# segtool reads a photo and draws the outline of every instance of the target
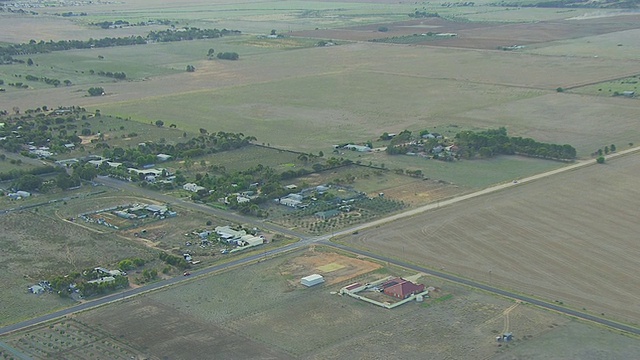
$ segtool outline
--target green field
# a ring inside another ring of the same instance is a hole
[[[547,160],[515,156],[500,156],[489,159],[465,160],[450,162],[429,159],[413,156],[401,155],[389,156],[383,153],[362,156],[361,161],[365,164],[370,161],[375,165],[385,164],[386,168],[393,170],[398,169],[422,170],[425,177],[434,180],[441,180],[454,185],[469,189],[479,189],[494,184],[506,182],[565,166],[564,163]]]

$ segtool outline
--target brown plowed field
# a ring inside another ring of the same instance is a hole
[[[640,155],[633,154],[599,166],[592,166],[512,188],[508,190],[462,202],[414,217],[400,220],[388,225],[365,231],[347,240],[349,244],[383,254],[453,273],[487,283],[553,301],[563,302],[566,306],[598,314],[620,321],[638,324],[640,320],[640,279],[637,275],[640,253],[638,211],[640,200],[640,189],[637,185],[640,172]]]
[[[294,32],[290,34],[295,36],[355,41],[362,41],[403,36],[408,36],[430,32],[439,33],[457,33],[458,37],[437,39],[427,39],[423,42],[414,44],[449,47],[481,49],[495,49],[502,46],[523,45],[592,36],[638,28],[640,23],[640,15],[625,16],[576,20],[565,20],[530,23],[506,24],[454,22],[439,18],[431,18],[419,19],[383,25],[388,28],[388,32],[379,32],[377,29],[384,24],[373,24],[362,26],[339,29],[322,29]]]

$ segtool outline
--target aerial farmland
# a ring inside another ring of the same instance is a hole
[[[206,354],[222,359],[497,359],[530,358],[628,359],[640,357],[640,323],[637,232],[638,176],[640,169],[639,17],[634,0],[615,2],[400,2],[391,0],[227,1],[44,2],[31,0],[0,3],[0,220],[1,232],[0,357],[8,359],[194,359]]]

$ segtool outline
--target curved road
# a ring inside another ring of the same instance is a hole
[[[108,295],[101,298],[86,302],[42,316],[0,328],[0,335],[19,330],[74,313],[128,298],[197,277],[254,262],[313,244],[318,243],[425,273],[458,283],[507,297],[523,301],[548,309],[631,333],[640,335],[640,329],[553,304],[537,299],[497,288],[446,273],[429,269],[416,265],[347,246],[330,242],[329,239],[335,236],[347,235],[356,231],[390,222],[402,218],[416,215],[427,211],[498,191],[511,187],[564,172],[595,164],[595,160],[586,160],[564,167],[522,179],[517,182],[501,184],[472,193],[459,196],[433,204],[427,205],[401,213],[319,237],[307,237],[292,230],[218,209],[169,196],[135,186],[135,185],[110,178],[101,177],[97,181],[114,188],[142,195],[149,198],[217,216],[241,223],[247,223],[281,233],[300,238],[298,242],[264,252],[192,272],[190,277],[176,277],[136,288]],[[640,146],[606,156],[607,160],[640,150]]]

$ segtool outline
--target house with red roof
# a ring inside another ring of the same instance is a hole
[[[425,287],[423,284],[416,284],[412,282],[399,277],[390,280],[380,285],[383,289],[384,293],[390,296],[401,299],[405,299],[412,295],[414,295],[423,292]]]

